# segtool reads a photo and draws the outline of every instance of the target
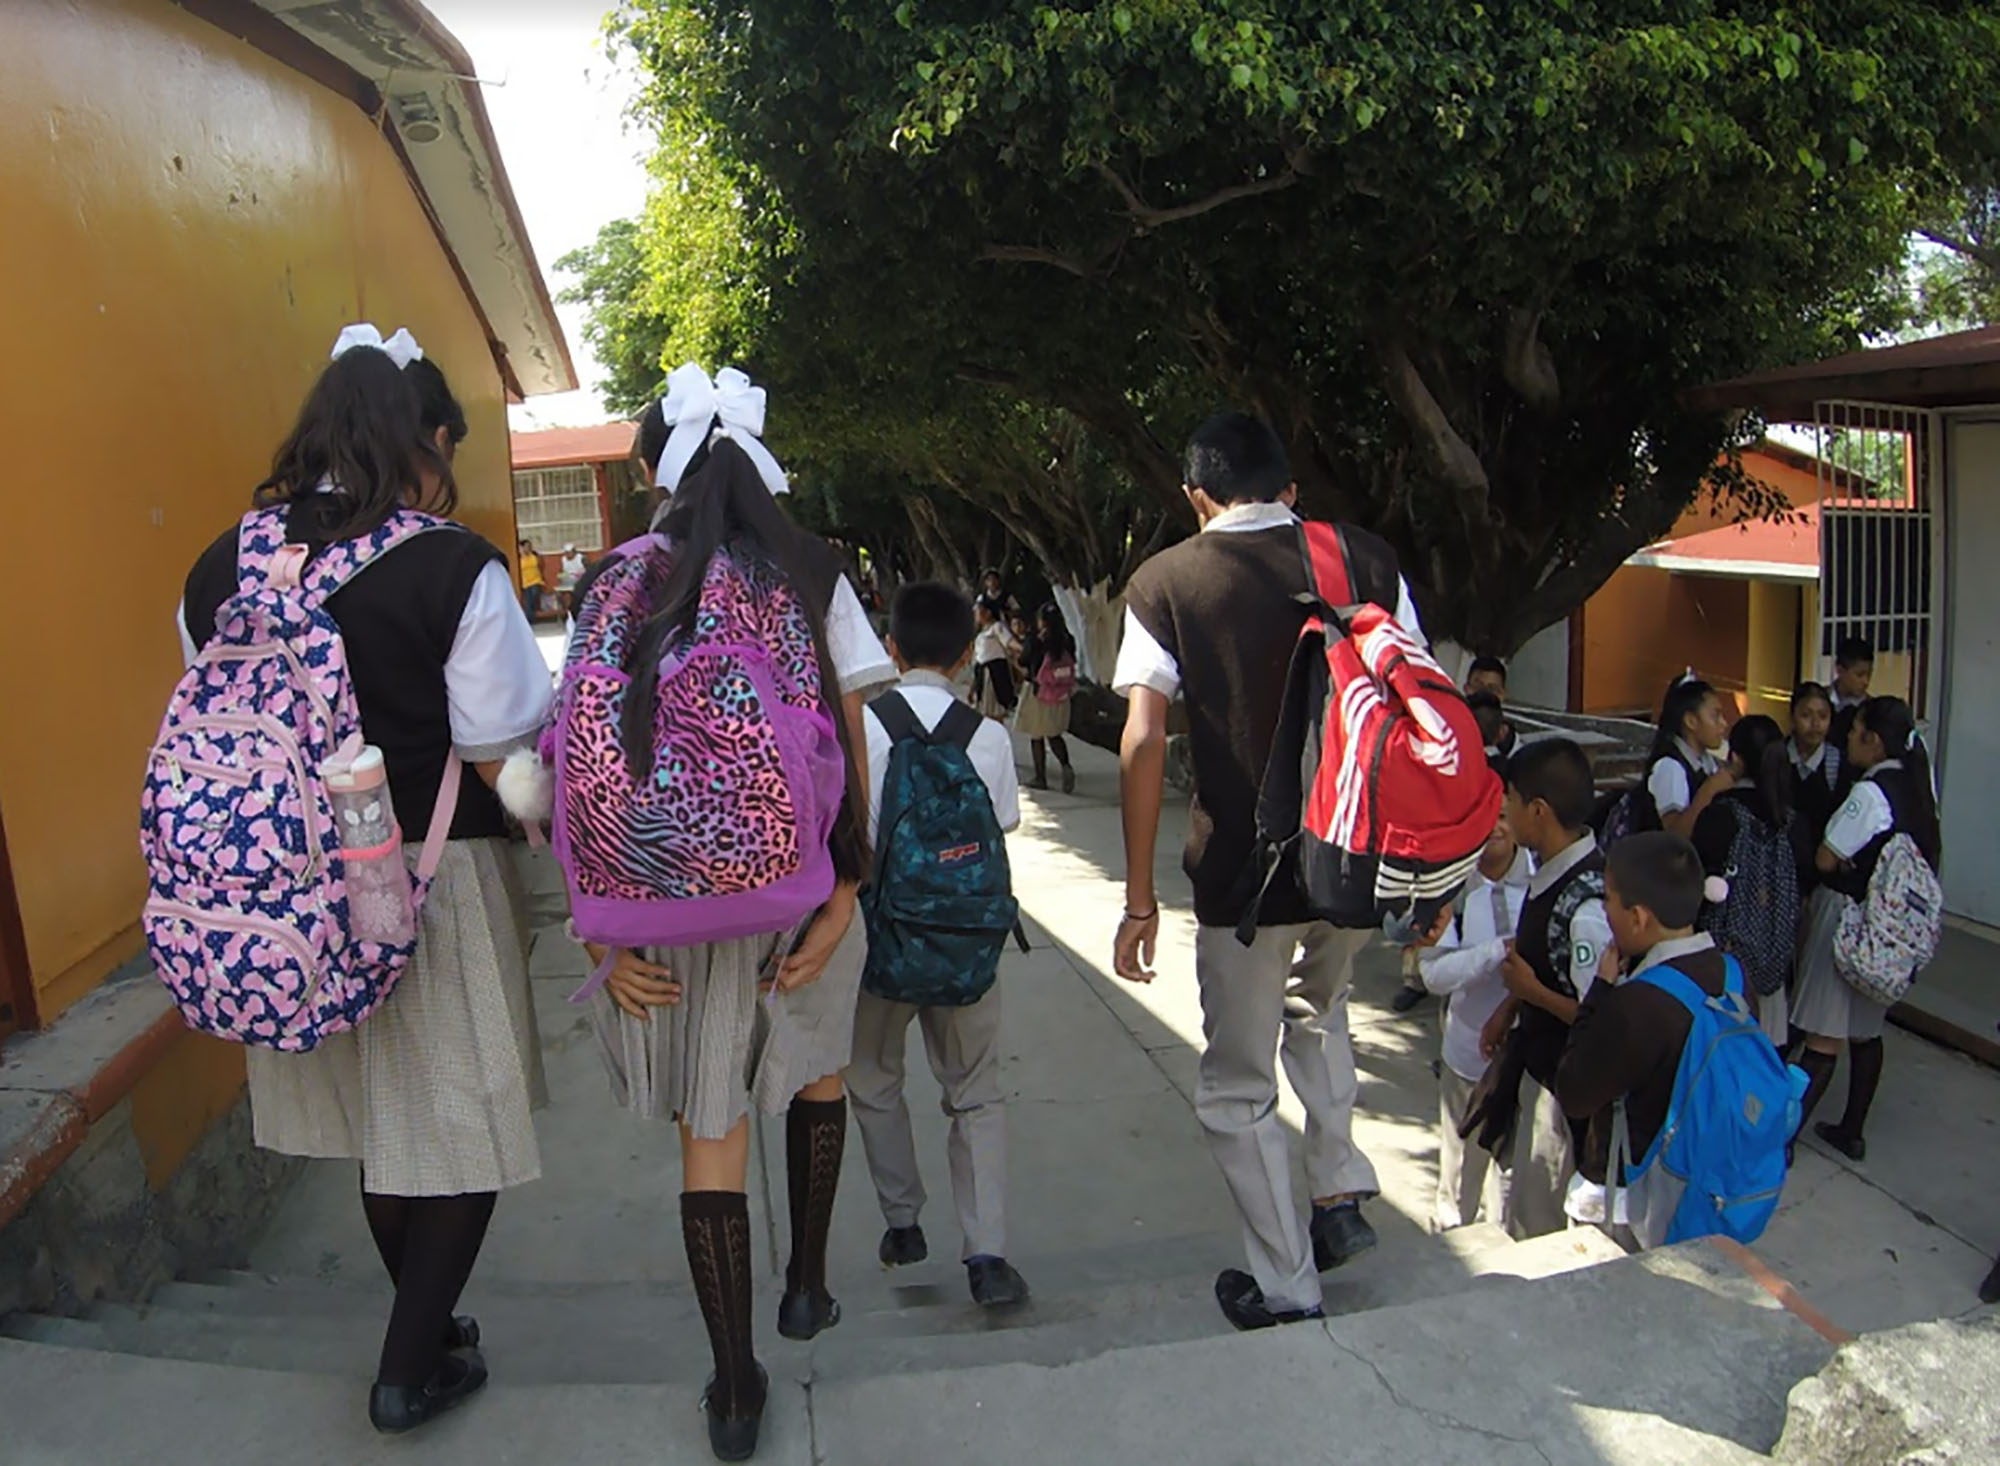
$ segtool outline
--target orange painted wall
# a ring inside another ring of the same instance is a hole
[[[1777,457],[1753,450],[1742,455],[1746,473],[1782,495],[1793,505],[1815,504],[1820,496],[1816,473],[1810,469],[1801,469]],[[1689,506],[1666,538],[1676,539],[1737,523],[1739,515],[1738,506],[1729,501],[1717,503],[1712,496],[1701,495]]]
[[[1748,660],[1749,591],[1748,582],[1674,575],[1656,568],[1622,567],[1586,605],[1583,617],[1583,712],[1655,711],[1669,681],[1690,668],[1728,693],[1740,693],[1745,684]]]
[[[46,1021],[137,949],[132,926],[144,892],[136,848],[137,791],[144,755],[179,667],[172,613],[191,560],[242,511],[341,325],[357,318],[410,327],[452,380],[472,427],[457,462],[465,520],[503,547],[513,540],[503,389],[482,329],[394,152],[357,107],[165,0],[8,0],[0,58],[0,278],[9,282],[8,350],[0,355],[0,400],[8,419],[9,636],[0,639],[0,685],[8,689],[9,716],[0,717],[0,786],[31,965]]]

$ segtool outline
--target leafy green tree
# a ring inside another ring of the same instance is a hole
[[[661,130],[660,178],[703,222],[690,244],[649,213],[644,250],[713,260],[644,308],[674,331],[698,315],[687,294],[719,289],[734,344],[800,415],[803,440],[1015,517],[1009,532],[1058,558],[1084,536],[1040,507],[1033,536],[1021,504],[1050,492],[1049,463],[1093,463],[1043,449],[1073,425],[1110,472],[1079,468],[1092,505],[1178,512],[1176,445],[1207,410],[1241,404],[1268,415],[1288,441],[1308,509],[1367,524],[1396,543],[1434,631],[1500,653],[1569,612],[1705,487],[1767,507],[1728,455],[1753,430],[1683,406],[1689,387],[1850,345],[1896,322],[1915,200],[1952,188],[1994,140],[1989,101],[2000,70],[2000,20],[1990,8],[1930,0],[1779,4],[1678,0],[1522,0],[1509,6],[1349,0],[627,0],[613,24],[650,79],[640,108]],[[1150,538],[1129,520],[1115,558],[1100,544],[1087,575]]]

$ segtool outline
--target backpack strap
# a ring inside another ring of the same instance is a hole
[[[331,542],[314,555],[308,546],[287,540],[288,507],[279,506],[247,514],[239,528],[237,564],[239,595],[270,587],[300,588],[312,606],[321,605],[349,581],[390,550],[421,533],[445,529],[462,531],[463,527],[439,518],[406,510],[397,512],[372,534],[359,539]]]
[[[1321,521],[1301,521],[1299,539],[1308,585],[1319,602],[1326,607],[1337,609],[1349,607],[1357,602],[1345,540],[1338,525]]]
[[[1706,1007],[1712,1007],[1742,1022],[1754,1022],[1744,995],[1744,972],[1737,958],[1724,954],[1724,992],[1719,996],[1711,996],[1696,982],[1670,963],[1662,963],[1636,975],[1633,980],[1647,983],[1673,996],[1694,1018]]]
[[[393,549],[422,534],[443,530],[463,531],[463,527],[444,519],[403,509],[394,514],[372,534],[363,538],[332,542],[311,559],[304,571],[301,586],[314,605],[322,604],[346,584]]]
[[[954,698],[952,703],[929,736],[931,742],[956,746],[969,754],[971,743],[981,730],[987,720],[975,710]]]
[[[900,691],[893,689],[884,693],[868,704],[868,708],[883,726],[893,743],[912,739],[928,742],[930,737]]]

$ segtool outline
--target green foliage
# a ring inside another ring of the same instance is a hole
[[[1936,0],[1728,5],[1709,0],[1523,0],[1509,5],[1373,0],[629,0],[612,24],[649,78],[639,110],[661,131],[660,190],[640,232],[647,293],[619,298],[665,355],[739,356],[774,387],[774,440],[829,477],[917,485],[996,517],[1055,569],[1114,574],[1178,502],[1174,446],[1207,410],[1245,404],[1271,417],[1288,441],[1309,509],[1367,523],[1396,543],[1436,632],[1504,651],[1573,608],[1706,485],[1732,492],[1731,426],[1680,406],[1688,387],[1849,346],[1898,319],[1904,242],[1922,199],[1950,192],[1992,141],[1988,102],[2000,67],[2000,22],[1989,9]],[[604,323],[620,346],[645,334],[614,312]]]

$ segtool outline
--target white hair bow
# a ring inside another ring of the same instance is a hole
[[[400,368],[407,368],[412,362],[423,359],[425,353],[407,328],[399,328],[386,341],[372,323],[356,323],[344,327],[339,334],[330,353],[330,360],[337,360],[352,348],[365,346],[381,350]]]
[[[676,368],[668,378],[668,393],[661,406],[671,433],[657,468],[656,484],[672,494],[676,489],[699,448],[714,438],[730,438],[748,455],[772,495],[789,493],[787,476],[761,440],[766,413],[766,392],[735,367],[721,370],[713,380],[697,364],[689,363]]]

